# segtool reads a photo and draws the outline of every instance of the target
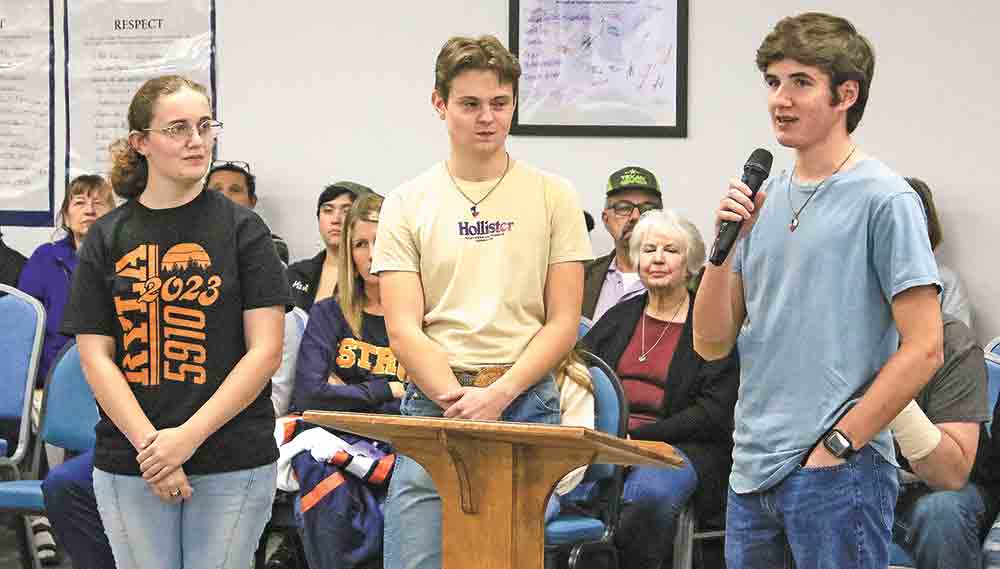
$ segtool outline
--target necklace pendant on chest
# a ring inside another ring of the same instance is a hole
[[[471,213],[473,217],[478,217],[479,213],[476,205],[473,205],[470,209]]]
[[[789,228],[790,232],[794,232],[797,228],[799,226],[799,222],[798,218],[793,218],[792,222],[789,224]]]
[[[641,362],[645,362],[647,358],[647,356],[645,355],[641,355],[638,357],[638,361]]]

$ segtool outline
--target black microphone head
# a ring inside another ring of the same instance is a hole
[[[761,148],[757,148],[752,153],[748,159],[744,168],[753,166],[762,170],[765,176],[769,175],[773,161],[773,157],[772,153],[765,149]]]

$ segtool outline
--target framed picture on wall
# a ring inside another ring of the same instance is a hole
[[[520,62],[522,73],[511,133],[525,135],[583,136],[687,137],[687,70],[688,0],[617,0],[611,1],[509,0],[509,46]]]

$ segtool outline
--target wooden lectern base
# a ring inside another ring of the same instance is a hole
[[[442,569],[542,569],[544,553],[544,510],[547,498],[557,481],[574,468],[591,463],[679,466],[683,460],[665,443],[625,440],[585,428],[519,423],[391,416],[370,414],[313,411],[304,413],[304,420],[370,438],[391,442],[397,451],[419,462],[431,476],[441,497],[442,517]]]

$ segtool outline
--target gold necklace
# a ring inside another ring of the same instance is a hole
[[[477,206],[485,200],[500,184],[508,173],[510,165],[510,160],[509,153],[505,151],[506,157],[506,163],[504,171],[500,178],[480,200],[476,201],[473,200],[466,195],[457,182],[450,171],[447,161],[445,162],[446,170],[454,186],[464,198],[472,204],[470,211],[473,217],[477,217],[479,213]]]
[[[818,193],[820,188],[826,181],[839,172],[846,163],[853,155],[857,147],[853,145],[850,152],[847,156],[833,172],[819,183],[800,208],[797,211],[792,204],[791,191],[791,186],[795,171],[795,165],[793,165],[793,169],[789,178],[787,192],[790,209],[792,210],[792,220],[789,225],[790,232],[794,232],[799,225],[799,219],[802,212],[810,202],[814,196]]]
[[[641,320],[641,343],[640,354],[637,358],[639,362],[645,362],[647,357],[658,344],[676,318],[683,303],[686,298],[686,295],[677,305],[673,315],[664,328],[652,346],[647,351],[645,348],[645,330],[646,314],[643,314]]]

